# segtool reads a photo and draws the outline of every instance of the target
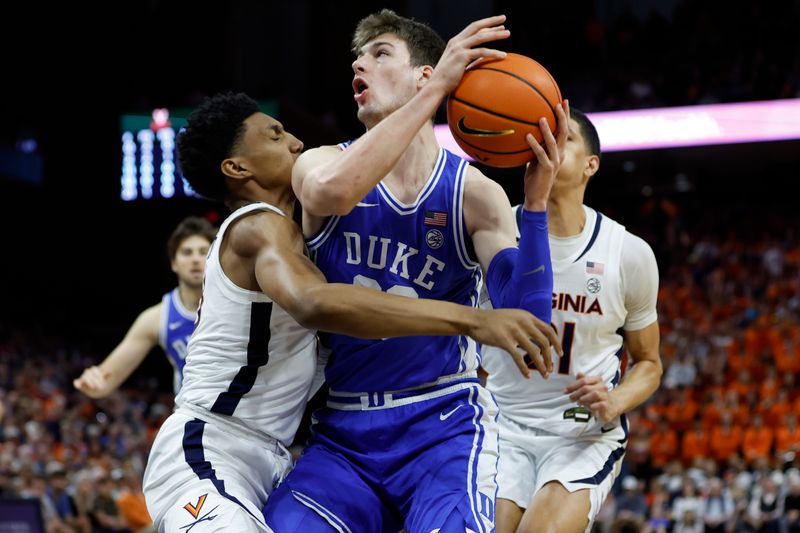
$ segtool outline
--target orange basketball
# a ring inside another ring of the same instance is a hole
[[[523,165],[535,157],[524,136],[530,132],[540,142],[544,140],[537,121],[542,117],[546,118],[551,131],[555,131],[557,123],[555,109],[562,100],[560,91],[552,75],[538,62],[523,55],[508,53],[505,59],[497,60],[487,60],[476,65],[465,73],[460,83],[450,95],[447,104],[447,118],[450,129],[458,145],[469,155],[488,166],[506,168]]]

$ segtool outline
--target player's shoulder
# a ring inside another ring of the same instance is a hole
[[[465,172],[464,189],[465,196],[472,197],[478,200],[484,200],[495,195],[501,195],[507,199],[504,189],[500,184],[487,176],[479,169],[471,165],[468,165]]]
[[[653,250],[650,244],[641,237],[626,229],[623,238],[623,253],[626,254],[640,256],[654,256]]]
[[[654,252],[650,244],[641,237],[631,231],[624,225],[615,219],[600,211],[585,205],[587,211],[595,213],[595,217],[602,217],[602,223],[605,227],[605,231],[617,231],[622,232],[622,252],[623,258],[646,261],[655,260]]]
[[[252,256],[258,253],[263,247],[280,242],[284,239],[290,239],[295,232],[296,226],[293,220],[274,211],[267,209],[250,211],[230,223],[225,236],[228,246],[237,254],[243,256]]]
[[[157,335],[159,330],[163,315],[168,312],[163,300],[158,302],[158,303],[147,308],[140,313],[135,322],[135,329],[139,331],[151,335]]]

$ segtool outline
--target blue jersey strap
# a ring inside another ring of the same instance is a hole
[[[521,218],[519,248],[507,248],[497,253],[490,263],[486,277],[487,287],[494,308],[524,308],[548,324],[551,320],[552,308],[553,274],[550,256],[547,217],[547,212],[529,212],[519,208],[523,212]]]

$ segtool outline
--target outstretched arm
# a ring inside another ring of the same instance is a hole
[[[141,363],[150,351],[158,342],[158,333],[162,307],[161,303],[145,310],[138,316],[121,342],[99,365],[86,368],[79,377],[73,381],[74,387],[91,398],[103,398],[118,388]]]
[[[264,213],[244,218],[232,230],[239,234],[231,240],[230,251],[251,264],[255,285],[305,327],[365,338],[376,338],[424,335],[470,335],[479,342],[503,348],[511,353],[523,373],[530,374],[521,356],[525,353],[537,353],[559,344],[551,326],[520,310],[487,311],[436,300],[408,298],[349,284],[329,284],[316,266],[303,254],[302,237],[293,222],[274,214]]]

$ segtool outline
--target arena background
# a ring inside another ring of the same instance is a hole
[[[154,108],[189,109],[217,90],[240,90],[277,105],[277,117],[309,147],[337,142],[361,134],[352,99],[349,36],[359,18],[384,6],[429,23],[447,39],[474,19],[505,12],[512,37],[498,47],[534,57],[549,69],[572,105],[589,112],[719,103],[800,98],[800,4],[797,0],[757,1],[608,0],[557,2],[481,0],[384,2],[238,1],[206,7],[192,1],[153,1],[102,8],[21,4],[4,7],[7,24],[18,29],[1,37],[5,53],[0,143],[0,216],[4,222],[0,319],[0,399],[6,401],[6,425],[24,422],[8,400],[24,381],[17,363],[51,366],[51,380],[67,399],[67,410],[77,400],[70,383],[80,368],[76,361],[99,361],[117,344],[136,315],[174,285],[164,249],[169,230],[187,214],[225,217],[218,205],[192,198],[121,201],[120,196],[120,117],[125,114],[149,114]],[[774,242],[785,252],[798,249],[797,185],[800,140],[606,153],[600,172],[588,189],[586,203],[606,212],[646,239],[656,251],[663,280],[676,280],[681,265],[697,264],[696,243],[708,240],[741,242],[743,263],[761,263],[761,254]],[[123,389],[138,397],[168,399],[171,373],[167,361],[155,350]],[[521,170],[484,170],[502,183],[514,203],[521,200]],[[799,292],[781,305],[797,332]],[[797,290],[797,265],[789,261],[781,274]],[[0,460],[0,476],[10,487],[15,474]],[[735,291],[763,296],[763,286],[755,284]],[[732,328],[744,331],[749,322],[740,320]],[[0,434],[0,451],[7,442],[8,430]],[[649,464],[647,472],[664,470]]]

